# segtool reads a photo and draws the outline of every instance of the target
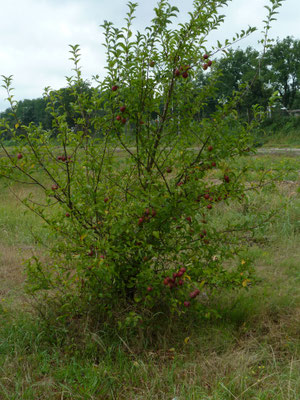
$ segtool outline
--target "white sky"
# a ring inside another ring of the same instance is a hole
[[[103,77],[105,73],[104,67],[105,63],[102,30],[99,26],[106,20],[112,21],[117,27],[121,27],[127,10],[127,0],[0,0],[1,19],[0,30],[0,75],[14,75],[15,99],[34,98],[41,97],[45,87],[50,86],[55,89],[66,86],[65,76],[70,76],[72,65],[69,59],[69,44],[79,44],[81,48],[82,59],[81,64],[85,79],[97,74]],[[225,23],[219,31],[214,33],[209,43],[213,45],[218,38],[222,42],[227,38],[231,39],[234,34],[242,29],[246,29],[249,25],[259,27],[258,31],[249,38],[238,44],[242,47],[252,46],[258,48],[257,41],[261,38],[262,22],[267,12],[263,7],[270,2],[266,0],[232,0],[223,12],[227,17]],[[300,0],[285,0],[276,21],[273,25],[269,37],[284,39],[288,35],[300,40]],[[153,18],[153,8],[157,5],[157,0],[136,0],[139,4],[134,25],[135,29],[142,30]],[[184,22],[187,18],[187,12],[192,10],[192,0],[169,0],[172,5],[176,5],[180,10],[180,20]],[[4,89],[0,87],[0,112],[9,106]]]

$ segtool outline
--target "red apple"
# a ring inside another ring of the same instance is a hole
[[[18,159],[22,159],[23,157],[23,156],[20,152],[17,156]]]
[[[184,281],[183,280],[179,280],[178,283],[178,285],[182,286],[184,283]]]
[[[119,115],[117,115],[116,118],[117,121],[120,121],[121,120],[121,116]]]
[[[149,292],[153,291],[153,287],[149,287],[151,286],[147,287],[147,291]]]
[[[169,282],[170,278],[168,277],[166,277],[163,282],[163,283],[165,286],[169,284]]]
[[[168,167],[166,170],[167,173],[171,173],[172,172],[172,168]]]
[[[108,197],[105,197],[103,201],[106,203],[110,200],[109,199]]]
[[[207,70],[208,66],[208,64],[206,63],[204,64],[203,65],[203,70]]]
[[[112,88],[112,91],[117,91],[119,87],[117,85],[113,85],[115,86],[112,86],[111,90]]]
[[[208,200],[210,197],[210,196],[207,192],[204,196],[204,198]]]
[[[192,220],[191,217],[186,217],[186,219],[190,224]]]
[[[212,162],[211,165],[212,167],[216,167],[216,162]]]
[[[230,179],[228,175],[224,175],[224,180],[227,184],[228,183],[230,182]]]
[[[209,55],[208,54],[204,54],[203,58],[206,59],[210,58],[209,57]]]
[[[70,217],[70,213],[67,212],[65,215],[66,217]]]
[[[198,289],[194,290],[194,291],[190,293],[190,298],[194,298],[198,296],[200,294],[200,290]]]
[[[121,105],[120,110],[122,113],[125,112],[126,108],[126,106],[122,106]]]
[[[182,73],[182,77],[185,79],[188,78],[189,75],[187,71],[185,71]]]
[[[180,70],[176,68],[174,74],[176,77],[180,76],[181,74]]]
[[[209,145],[211,146],[208,146],[207,150],[211,152],[213,150],[213,146]]]
[[[207,209],[211,210],[212,208],[212,204],[208,204],[207,207]]]
[[[128,119],[124,118],[121,120],[122,124],[126,124],[127,120]]]
[[[189,306],[190,308],[190,302],[188,301],[186,301],[182,304],[184,304],[184,306],[188,308]]]
[[[185,267],[181,267],[180,270],[181,272],[185,273],[186,272],[186,268]]]
[[[56,190],[58,189],[58,185],[57,184],[53,184],[51,188],[54,192]]]
[[[138,219],[138,225],[140,225],[144,222],[144,218],[142,217]]]
[[[210,59],[207,63],[208,66],[210,67],[212,65],[212,61]]]

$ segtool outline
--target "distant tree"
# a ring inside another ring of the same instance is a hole
[[[55,98],[55,104],[51,104],[49,109],[50,96],[46,94],[43,98],[29,99],[25,99],[18,102],[16,108],[14,117],[11,108],[6,109],[4,112],[0,113],[0,117],[6,119],[12,128],[16,122],[16,117],[22,124],[27,125],[33,123],[37,126],[41,124],[44,129],[49,130],[51,129],[54,137],[55,135],[55,127],[52,126],[53,117],[51,113],[51,107],[54,107],[57,113],[66,117],[66,121],[69,125],[71,127],[75,129],[80,129],[80,120],[83,117],[79,109],[74,110],[72,104],[75,100],[75,96],[72,83],[67,87],[52,91],[52,98]],[[85,95],[88,100],[95,89],[92,88],[88,82],[84,81],[76,88],[76,92],[80,92]],[[7,139],[11,138],[9,133],[7,130]],[[99,109],[98,113],[102,111]]]
[[[220,59],[217,63],[218,67],[222,72],[222,78],[219,85],[220,90],[225,97],[231,96],[233,91],[239,90],[239,85],[246,80],[249,81],[253,79],[257,73],[258,63],[257,58],[258,60],[259,52],[248,46],[246,50],[239,49],[235,50],[231,49],[227,52],[228,54]]]
[[[42,124],[45,129],[51,129],[51,121],[52,119],[50,114],[46,110],[47,103],[47,99],[43,98],[38,98],[36,99],[30,99],[32,100],[26,99],[19,102],[17,108],[16,113],[18,117],[24,124],[28,124],[32,122],[37,125]]]
[[[281,41],[277,39],[277,43],[267,51],[265,58],[265,76],[269,81],[270,86],[274,89],[278,91],[281,97],[282,105],[288,109],[292,108],[297,97],[297,93],[300,87],[300,40],[296,40],[289,36]]]
[[[37,98],[35,99],[26,99],[22,100],[17,103],[15,111],[15,115],[13,115],[11,108],[6,109],[5,111],[0,114],[0,117],[8,121],[10,126],[13,127],[18,120],[23,124],[29,125],[30,123],[34,123],[37,127],[40,123],[44,129],[52,129],[52,117],[50,113],[46,109],[48,100],[45,98]],[[10,133],[7,129],[6,138],[8,139],[12,138]]]
[[[48,105],[47,110],[53,114],[53,111],[59,115],[63,115],[70,128],[74,129],[75,131],[79,131],[83,129],[82,122],[87,119],[90,123],[97,115],[103,115],[104,112],[103,107],[89,112],[84,109],[84,104],[90,100],[92,96],[97,97],[100,99],[101,95],[97,88],[91,87],[90,83],[84,80],[78,85],[74,86],[74,82],[69,81],[69,86],[60,89],[56,91],[48,91],[49,100],[47,100]],[[74,108],[74,103],[78,95],[82,95],[82,103]],[[95,133],[95,126],[89,129]],[[55,126],[53,130],[55,133]],[[49,99],[53,99],[50,102]]]
[[[259,71],[259,62],[258,64],[259,52],[249,46],[246,50],[239,49],[235,50],[231,49],[227,51],[225,56],[215,61],[215,67],[211,73],[200,73],[197,79],[196,86],[202,89],[210,84],[214,79],[217,80],[214,96],[208,97],[201,113],[204,117],[211,115],[216,110],[217,106],[225,103],[228,99],[232,97],[233,93],[240,90],[240,85],[248,81],[248,86],[240,100],[237,110],[240,115],[248,119],[252,119],[252,107],[257,104],[265,107],[268,103],[271,92]]]
[[[13,122],[15,118],[11,113],[13,113],[12,112],[11,108],[7,108],[6,110],[0,113],[0,119],[2,119],[6,120],[9,124],[11,126],[13,126]],[[12,136],[11,132],[7,129],[4,129],[2,134],[5,139],[6,140],[10,140]]]
[[[242,82],[248,82],[248,86],[238,108],[240,114],[248,118],[252,118],[252,107],[255,105],[266,106],[272,90],[267,85],[263,75],[260,72],[258,60],[260,53],[251,47],[247,47],[246,50],[239,49],[235,50],[229,50],[228,55],[222,58],[218,61],[218,67],[222,74],[219,84],[219,96],[225,99],[231,96],[233,92],[239,90],[239,87]]]

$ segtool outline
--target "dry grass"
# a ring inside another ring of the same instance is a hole
[[[22,248],[3,244],[0,244],[0,279],[1,283],[0,290],[0,295],[1,299],[10,299],[18,303],[23,296],[23,286],[25,278],[24,271],[23,262],[31,256],[33,248],[31,246],[27,246]]]

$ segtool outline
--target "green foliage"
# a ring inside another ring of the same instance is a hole
[[[224,20],[218,9],[228,1],[196,1],[188,22],[175,29],[169,26],[179,10],[162,0],[157,5],[151,27],[133,37],[132,26],[136,4],[130,2],[125,27],[118,29],[109,22],[104,22],[107,58],[107,77],[102,81],[95,77],[98,87],[87,90],[81,75],[79,45],[71,46],[71,53],[74,64],[74,76],[67,78],[68,90],[63,93],[46,90],[47,110],[52,118],[52,131],[45,130],[42,125],[26,124],[18,117],[11,87],[11,77],[4,79],[15,122],[14,126],[2,119],[2,134],[9,132],[17,144],[13,150],[0,143],[5,156],[0,159],[0,174],[10,182],[21,182],[40,191],[42,198],[36,198],[33,191],[21,199],[25,205],[44,220],[56,238],[47,261],[35,258],[27,263],[28,289],[32,294],[40,291],[51,301],[58,304],[62,321],[89,311],[94,319],[112,318],[121,326],[136,326],[156,313],[181,314],[191,305],[207,318],[216,314],[208,299],[222,289],[247,288],[256,281],[251,261],[245,255],[245,232],[255,231],[271,218],[273,212],[267,209],[258,217],[250,211],[248,194],[266,184],[264,173],[253,187],[247,187],[245,179],[247,169],[234,168],[232,160],[240,155],[249,153],[252,142],[252,131],[258,127],[264,114],[260,107],[252,107],[253,118],[250,124],[238,119],[237,108],[248,86],[242,85],[208,118],[197,118],[198,114],[215,91],[215,80],[203,90],[196,87],[194,81],[209,53],[204,46],[207,35]],[[218,217],[230,202],[245,208],[244,219],[224,218],[220,223]],[[51,140],[54,131],[58,147],[53,147]],[[229,46],[227,40],[224,45],[217,44],[220,51]],[[123,320],[116,311],[127,310]],[[243,37],[252,32],[250,28],[238,37]],[[69,99],[65,108],[63,98],[66,93]]]
[[[296,98],[297,92],[299,92],[300,84],[300,40],[296,40],[289,36],[281,41],[277,40],[276,44],[273,46],[266,52],[264,64],[265,70],[265,79],[269,81],[273,89],[277,90],[280,94],[282,105],[288,109],[292,109]]]
[[[252,109],[256,104],[265,108],[268,105],[269,99],[273,91],[266,87],[265,81],[259,72],[260,56],[259,52],[249,47],[245,50],[239,49],[235,50],[231,49],[226,51],[226,55],[216,61],[216,66],[220,72],[220,78],[216,86],[218,90],[217,95],[218,103],[226,101],[227,98],[231,98],[234,92],[240,90],[240,85],[247,83],[247,89],[241,98],[237,108],[240,117],[248,120],[253,117]]]
[[[53,117],[51,114],[51,109],[48,108],[48,104],[50,100],[49,92],[50,88],[46,88],[43,98],[31,99],[33,100],[26,99],[18,102],[10,108],[1,113],[1,118],[5,119],[8,124],[9,124],[10,128],[2,132],[2,137],[5,137],[7,141],[12,140],[13,133],[11,130],[19,119],[25,125],[29,125],[31,122],[37,126],[41,125],[44,130],[52,131],[51,132],[52,137],[56,137],[57,132],[53,126]],[[79,116],[75,114],[71,104],[74,101],[74,88],[67,87],[52,92],[52,98],[55,98],[55,105],[52,104],[53,108],[55,111],[56,115],[60,115],[65,114],[67,123],[70,128],[77,129],[76,120]],[[90,86],[88,82],[82,81],[80,85],[75,90],[79,90],[87,96],[90,96]],[[96,110],[97,114],[101,113],[101,110]]]

